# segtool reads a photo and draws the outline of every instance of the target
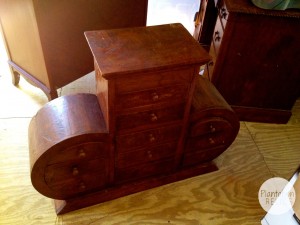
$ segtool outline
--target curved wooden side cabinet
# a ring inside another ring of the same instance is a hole
[[[32,120],[29,129],[29,143],[32,184],[40,193],[55,200],[56,213],[60,214],[144,190],[216,170],[213,160],[226,150],[234,140],[239,130],[239,121],[230,107],[211,83],[199,75],[200,66],[208,62],[210,58],[206,52],[179,23],[150,27],[95,31],[87,32],[86,35],[94,57],[97,83],[97,94],[80,94],[61,97],[46,104]]]

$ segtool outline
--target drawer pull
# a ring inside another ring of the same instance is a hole
[[[152,94],[152,99],[153,101],[157,101],[159,98],[158,94],[155,92],[153,93]]]
[[[79,158],[82,158],[86,157],[86,153],[85,153],[84,149],[80,149],[78,154]]]
[[[148,158],[152,158],[152,156],[153,156],[151,151],[149,150],[148,152],[147,150]]]
[[[156,139],[154,135],[153,134],[149,134],[149,141],[152,142],[156,141]]]
[[[213,125],[210,125],[210,130],[213,134],[216,130],[215,126],[214,128]]]
[[[152,123],[153,122],[154,122],[158,120],[158,118],[156,114],[155,113],[151,113],[150,115]]]
[[[215,144],[215,142],[213,138],[209,138],[209,143],[211,144]]]
[[[84,182],[82,182],[79,184],[79,188],[82,190],[86,189],[86,186]]]
[[[72,171],[73,176],[77,176],[79,173],[79,171],[77,167],[74,167]]]

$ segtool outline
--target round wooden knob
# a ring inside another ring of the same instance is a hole
[[[73,176],[77,176],[79,173],[79,171],[77,167],[74,167],[72,171]]]
[[[149,150],[148,152],[147,150],[148,158],[152,158],[152,156],[153,156],[151,151]]]
[[[151,117],[151,121],[154,122],[158,120],[158,118],[156,114],[154,113],[153,113],[149,116]]]
[[[215,142],[213,138],[209,138],[209,143],[211,144],[215,144]]]
[[[84,149],[80,149],[78,154],[79,158],[82,158],[86,157],[86,153],[85,153]]]
[[[216,131],[216,129],[217,128],[213,127],[213,125],[210,125],[210,130],[212,133]]]
[[[84,182],[82,182],[79,184],[79,188],[82,190],[86,189],[86,184],[85,186]]]
[[[157,140],[156,139],[154,135],[153,134],[149,134],[149,142],[153,142]]]
[[[157,101],[159,98],[158,94],[155,92],[153,93],[152,94],[152,99],[153,101]]]

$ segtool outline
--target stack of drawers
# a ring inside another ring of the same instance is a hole
[[[94,56],[97,85],[97,94],[102,109],[107,112],[106,123],[115,140],[115,183],[121,183],[160,174],[168,174],[178,167],[177,163],[183,159],[183,150],[182,141],[188,121],[192,95],[194,89],[195,79],[198,74],[201,64],[209,59],[208,55],[188,33],[182,25],[178,24],[159,26],[121,30],[93,31],[85,33]]]
[[[189,92],[193,76],[193,70],[189,68],[178,69],[138,75],[141,83],[136,82],[136,76],[131,76],[124,79],[118,79],[116,82],[116,144],[116,177],[119,182],[126,180],[139,178],[162,173],[168,173],[172,168],[180,135],[183,124],[184,113]]]
[[[239,124],[229,105],[222,103],[226,102],[209,80],[202,77],[198,77],[195,90],[193,97],[192,107],[190,115],[189,129],[188,130],[189,134],[186,143],[183,163],[183,167],[194,166],[200,163],[204,163],[209,162],[216,158],[228,148],[236,136],[239,129]]]
[[[78,194],[88,192],[105,186],[108,180],[105,171],[107,171],[107,151],[103,151],[105,148],[105,144],[100,142],[89,142],[82,144],[76,145],[62,150],[59,152],[60,158],[55,155],[49,158],[49,162],[45,169],[45,182],[53,192],[56,199],[63,199],[78,195]],[[102,152],[98,150],[102,148]]]

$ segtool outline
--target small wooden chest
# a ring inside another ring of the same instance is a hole
[[[154,187],[212,171],[217,169],[212,160],[225,151],[235,138],[239,128],[239,123],[232,110],[211,83],[199,75],[200,66],[208,62],[210,57],[181,24],[171,24],[158,26],[110,30],[90,31],[85,34],[94,57],[97,91],[96,95],[82,94],[62,97],[45,106],[35,117],[30,126],[31,175],[34,187],[43,194],[56,200],[56,213],[63,213]],[[48,132],[59,139],[45,143],[44,135]],[[50,121],[41,133],[39,128],[46,125],[41,121]]]

